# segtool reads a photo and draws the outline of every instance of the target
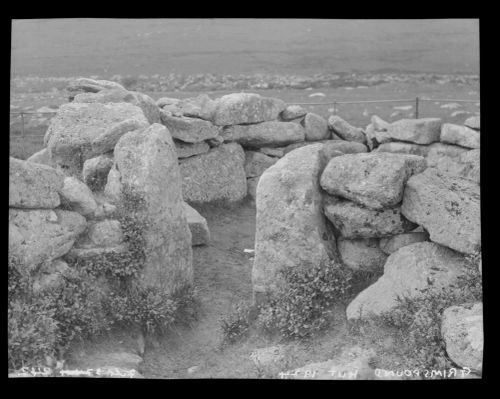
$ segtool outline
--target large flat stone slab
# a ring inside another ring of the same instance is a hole
[[[344,198],[373,209],[382,209],[396,206],[402,199],[405,182],[414,174],[423,171],[426,167],[426,163],[423,157],[412,155],[385,153],[359,153],[357,154],[348,154],[332,158],[321,175],[321,187],[330,194]]]
[[[291,122],[283,122],[271,121],[248,125],[242,125],[228,126],[224,128],[221,134],[225,141],[230,142],[236,142],[245,147],[255,148],[266,147],[278,147],[287,145],[293,143],[300,142],[305,140],[305,129],[299,124]]]

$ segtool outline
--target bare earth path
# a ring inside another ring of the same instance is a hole
[[[231,348],[231,355],[217,351],[221,336],[219,319],[230,311],[233,304],[239,301],[252,299],[251,282],[252,255],[244,252],[244,248],[253,249],[254,245],[255,219],[255,207],[245,202],[231,209],[208,207],[198,210],[207,220],[211,235],[211,243],[207,246],[193,247],[194,280],[201,300],[201,314],[199,320],[190,328],[184,328],[162,339],[156,348],[148,348],[145,353],[142,371],[145,378],[194,378],[227,377],[242,374],[248,377],[249,370],[239,364],[243,358],[251,370],[251,363],[244,348]],[[198,366],[195,373],[188,373],[188,368]],[[238,366],[231,368],[230,363],[234,361]]]

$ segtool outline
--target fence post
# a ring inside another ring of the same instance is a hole
[[[22,131],[21,132],[22,139],[24,142],[25,137],[25,133],[24,118],[24,114],[25,113],[21,112]]]
[[[415,103],[415,118],[418,119],[419,117],[419,98],[417,95]]]

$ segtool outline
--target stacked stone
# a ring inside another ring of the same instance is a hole
[[[140,281],[148,285],[158,286],[167,291],[173,291],[192,283],[192,262],[191,233],[188,225],[181,191],[182,183],[175,146],[169,131],[160,123],[160,110],[152,99],[140,93],[129,92],[115,82],[78,79],[67,88],[73,93],[72,102],[61,106],[52,120],[45,137],[46,148],[28,159],[27,164],[43,167],[40,162],[53,166],[62,178],[62,186],[59,191],[62,205],[83,217],[85,227],[64,254],[66,258],[86,259],[112,253],[122,253],[127,250],[123,229],[117,217],[117,209],[122,205],[124,190],[131,191],[141,197],[144,203],[142,207],[136,210],[140,218],[146,222],[144,231],[146,260]]]
[[[183,197],[185,201],[192,205],[214,202],[232,202],[242,200],[247,193],[244,169],[244,151],[238,144],[225,143],[221,134],[222,127],[216,124],[217,112],[217,102],[205,95],[201,95],[197,97],[182,100],[170,98],[161,98],[156,102],[160,108],[161,120],[171,133],[173,138],[181,172]]]
[[[368,153],[359,153],[340,156],[331,159],[322,174],[320,181],[321,186],[326,193],[324,207],[325,215],[332,224],[337,238],[337,247],[343,263],[353,269],[374,272],[381,272],[389,251],[394,251],[403,241],[421,241],[426,239],[425,233],[412,233],[417,226],[401,214],[401,206],[405,184],[410,177],[423,171],[426,167],[424,158],[416,155]]]
[[[313,266],[338,257],[349,268],[380,274],[380,278],[373,284],[359,293],[347,308],[347,318],[352,319],[365,318],[391,312],[398,304],[398,297],[416,297],[423,291],[436,288],[452,288],[458,279],[466,273],[465,255],[474,253],[481,249],[479,181],[428,166],[425,153],[406,151],[367,151],[366,146],[358,142],[333,141],[329,143],[320,143],[291,151],[263,173],[257,191],[256,246],[252,277],[256,302],[279,284],[279,269],[309,265]],[[450,355],[458,365],[476,370],[481,369],[482,339],[480,303],[469,306],[453,307],[444,312],[450,316],[443,320],[443,334]],[[397,135],[411,141],[387,141],[386,145],[419,149],[423,147],[442,146],[458,147],[455,132],[450,136],[449,127],[442,127],[439,121],[406,121],[384,131],[380,127],[384,122],[374,118],[377,129],[370,133],[401,131]],[[456,314],[471,314],[470,323],[462,323]],[[455,327],[460,334],[453,333]]]
[[[439,118],[403,119],[389,124],[376,116],[373,116],[370,124],[366,129],[369,148],[374,151],[412,154],[426,157],[428,166],[436,168],[445,173],[466,178],[480,183],[480,146],[479,117],[473,117],[468,119],[463,126],[449,123],[442,123]]]
[[[63,173],[49,166],[24,161],[11,157],[10,161],[9,186],[9,256],[22,274],[28,274],[32,276],[34,281],[33,287],[35,291],[42,291],[60,286],[64,281],[63,276],[70,269],[62,257],[69,252],[80,234],[84,232],[87,226],[86,218],[76,211],[66,210],[62,206],[67,199],[68,192]]]

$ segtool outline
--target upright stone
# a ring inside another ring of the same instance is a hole
[[[325,163],[321,153],[322,144],[314,144],[296,150],[288,154],[264,172],[258,183],[256,205],[257,210],[256,219],[255,258],[252,273],[252,280],[255,300],[259,301],[266,292],[273,291],[279,282],[279,269],[319,265],[334,257],[335,247],[333,233],[329,230],[322,212],[322,196],[318,180]]]
[[[121,176],[122,191],[129,190],[143,198],[143,205],[136,210],[138,217],[145,221],[146,230],[143,232],[146,243],[146,258],[141,280],[144,284],[158,287],[169,292],[174,292],[192,283],[193,274],[192,263],[191,235],[187,222],[182,200],[181,179],[174,142],[167,129],[159,124],[154,124],[144,131],[129,132],[120,139],[115,148],[115,162]]]

